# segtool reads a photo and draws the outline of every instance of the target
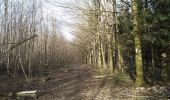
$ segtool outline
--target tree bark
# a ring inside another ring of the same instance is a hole
[[[138,1],[136,0],[132,0],[132,6],[133,22],[133,31],[135,46],[135,57],[136,73],[136,85],[138,86],[142,86],[144,84],[143,71],[142,55],[141,48],[140,32],[139,31],[138,15]]]

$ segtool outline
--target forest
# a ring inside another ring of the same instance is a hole
[[[0,0],[0,100],[83,100],[162,100],[166,100],[170,99],[170,0]]]

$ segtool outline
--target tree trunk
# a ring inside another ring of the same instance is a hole
[[[136,73],[136,85],[138,86],[142,86],[144,84],[143,73],[143,69],[142,56],[141,47],[141,43],[139,31],[138,15],[138,1],[136,0],[132,0],[132,6],[133,22],[133,31],[135,46],[135,57]]]

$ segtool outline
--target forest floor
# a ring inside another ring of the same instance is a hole
[[[159,98],[160,99],[168,99],[169,96],[170,98],[170,89],[168,85],[164,86],[157,85],[157,86],[136,88],[134,85],[133,81],[129,79],[128,75],[123,78],[125,79],[121,80],[116,76],[114,77],[97,77],[96,79],[96,74],[88,65],[82,64],[84,65],[73,65],[69,71],[65,72],[62,70],[50,70],[48,77],[44,77],[36,79],[35,79],[31,82],[27,83],[21,79],[16,79],[15,81],[11,79],[4,80],[0,79],[0,94],[3,93],[8,93],[12,91],[12,92],[37,90],[37,97],[35,98],[30,98],[28,99],[43,100],[121,100],[132,100],[136,99],[149,100],[153,99],[154,100]],[[9,100],[0,97],[0,100]]]

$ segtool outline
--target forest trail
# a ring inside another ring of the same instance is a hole
[[[162,96],[162,94],[170,95],[166,93],[168,93],[169,89],[161,89],[161,86],[160,88],[155,90],[154,86],[150,88],[139,88],[139,89],[134,86],[134,82],[132,81],[128,75],[125,75],[123,79],[121,80],[116,76],[101,77],[96,75],[96,72],[89,66],[85,64],[81,64],[83,65],[72,65],[71,70],[65,73],[61,72],[56,73],[55,71],[50,74],[50,79],[46,82],[44,84],[40,89],[40,94],[43,94],[38,97],[38,100],[121,100],[119,99],[123,100],[146,99],[159,99],[157,98],[164,99],[168,97],[166,95]],[[98,77],[97,79],[96,76]],[[159,91],[157,92],[154,91]]]
[[[92,73],[90,69],[91,68],[86,65],[73,65],[71,68],[71,70],[67,72],[63,72],[61,71],[57,73],[53,72],[50,74],[50,78],[44,85],[40,90],[40,94],[42,93],[44,94],[37,99],[42,100],[50,100],[57,99],[63,100],[61,99],[68,100],[73,99],[71,100],[79,99],[77,100],[82,99],[81,92],[82,91],[88,88],[87,82],[91,79]]]
[[[42,88],[39,94],[44,93],[44,94],[37,99],[41,100],[80,100],[101,100],[99,99],[104,100],[110,98],[111,98],[110,89],[106,89],[106,79],[96,79],[92,76],[94,76],[94,74],[91,68],[87,65],[82,64],[84,65],[76,65],[72,66],[71,70],[65,73],[51,73],[51,75],[50,80],[46,82],[46,83]],[[105,97],[104,98],[104,99],[101,98]]]
[[[165,100],[170,99],[170,5],[170,0],[0,0],[0,100],[116,100],[128,100],[140,99],[147,100]]]
[[[40,90],[40,94],[43,94],[38,97],[39,100],[109,100],[114,98],[119,98],[121,94],[119,94],[119,92],[125,90],[124,92],[127,92],[129,95],[128,90],[129,90],[127,85],[119,83],[119,80],[114,77],[114,82],[112,77],[94,78],[95,75],[96,77],[96,73],[90,67],[90,66],[84,64],[82,65],[73,65],[71,68],[71,70],[65,73],[61,72],[57,73],[51,73],[50,79],[44,84]],[[128,97],[126,96],[125,96],[126,98]]]
[[[56,70],[49,70],[49,74],[48,76],[35,79],[31,82],[27,83],[23,81],[13,80],[13,82],[6,82],[9,88],[4,88],[2,87],[8,87],[3,85],[3,81],[0,81],[0,89],[1,87],[0,93],[3,92],[10,93],[8,92],[13,92],[28,91],[37,90],[37,97],[35,98],[31,98],[25,100],[121,100],[127,100],[127,99],[131,100],[144,98],[142,99],[148,99],[152,98],[153,99],[158,98],[151,95],[159,95],[155,93],[155,91],[152,92],[152,88],[147,88],[136,89],[132,80],[130,81],[129,77],[127,76],[122,80],[115,76],[111,77],[110,76],[106,77],[103,77],[97,76],[99,78],[96,78],[96,72],[88,65],[84,64],[78,64],[76,65],[72,65],[69,71],[65,72],[62,70],[63,68]],[[160,90],[165,94],[165,93],[170,93],[168,92],[169,90],[164,91]],[[154,87],[153,87],[154,90],[156,88]],[[7,100],[9,99],[5,99],[3,100]]]

